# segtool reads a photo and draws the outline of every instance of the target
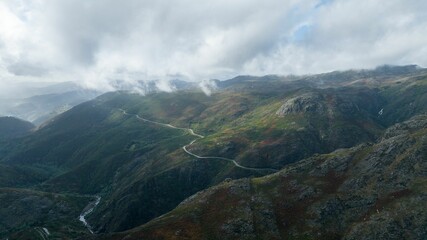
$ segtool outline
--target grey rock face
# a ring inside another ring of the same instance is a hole
[[[354,103],[350,100],[333,93],[308,92],[286,100],[282,106],[277,110],[276,114],[279,116],[283,116],[291,114],[303,113],[322,114],[327,114],[332,117],[337,113],[348,115],[354,114],[360,111],[359,107]]]
[[[308,94],[303,94],[285,101],[285,102],[276,113],[277,115],[282,116],[289,114],[296,113],[303,113],[310,112],[314,113],[319,112],[324,112],[326,108],[326,106],[325,105],[321,103],[324,97],[319,94],[315,93],[306,93]]]
[[[419,129],[426,128],[427,126],[427,115],[418,115],[420,116],[416,116],[409,120],[405,122],[401,123],[399,123],[387,129],[383,136],[383,139],[386,139],[401,135],[406,134]]]

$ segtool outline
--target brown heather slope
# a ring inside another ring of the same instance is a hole
[[[427,235],[427,211],[426,207],[427,193],[427,115],[419,115],[410,120],[390,127],[377,143],[360,145],[354,148],[338,150],[330,154],[318,155],[288,166],[278,173],[259,178],[238,180],[224,183],[195,194],[180,204],[175,210],[144,225],[125,232],[99,237],[101,239],[270,239],[424,239]]]

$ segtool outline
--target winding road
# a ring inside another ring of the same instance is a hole
[[[187,148],[193,144],[199,139],[205,138],[203,137],[205,136],[195,133],[193,129],[189,128],[183,128],[174,126],[170,124],[162,123],[143,118],[137,114],[131,114],[122,109],[118,109],[125,115],[134,116],[138,119],[142,121],[162,126],[175,129],[182,130],[187,132],[191,135],[196,137],[198,138],[193,140],[189,143],[181,148],[189,155],[199,159],[214,159],[226,161],[231,162],[236,167],[247,170],[256,171],[263,171],[276,172],[280,170],[269,168],[260,168],[246,167],[241,165],[233,159],[226,158],[222,157],[212,156],[200,156],[194,153],[189,151]]]

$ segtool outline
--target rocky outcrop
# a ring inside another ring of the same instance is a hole
[[[427,115],[426,114],[422,115],[416,116],[405,122],[396,124],[386,130],[383,136],[383,139],[388,139],[396,136],[403,135],[407,134],[413,131],[419,130],[425,128],[427,128]]]
[[[308,113],[306,112],[315,113],[322,113],[328,108],[322,103],[324,99],[322,95],[315,93],[306,93],[286,100],[276,113],[277,115],[282,116],[295,113]]]
[[[282,106],[275,112],[279,116],[283,116],[293,114],[305,113],[318,115],[321,114],[333,116],[337,114],[346,114],[350,115],[356,113],[360,111],[359,106],[350,98],[345,97],[341,97],[338,93],[333,90],[323,90],[319,91],[314,91],[296,95],[297,96],[286,99]]]

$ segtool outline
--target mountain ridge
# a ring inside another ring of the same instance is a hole
[[[351,150],[336,151],[341,148],[352,149],[360,155],[369,150],[369,144],[361,150],[355,146],[377,141],[390,132],[390,126],[427,112],[427,74],[424,69],[410,68],[409,72],[404,70],[389,74],[387,69],[371,73],[369,78],[349,72],[322,76],[326,81],[320,84],[317,77],[290,81],[276,76],[267,76],[267,83],[262,78],[242,77],[223,88],[219,87],[208,96],[199,89],[191,88],[173,92],[154,92],[144,95],[123,91],[107,93],[87,102],[78,105],[46,122],[30,135],[6,141],[0,145],[0,159],[1,187],[31,189],[42,192],[67,196],[80,196],[77,205],[68,197],[70,206],[86,206],[92,200],[94,195],[102,197],[99,204],[86,218],[95,233],[104,234],[98,237],[108,237],[111,232],[133,231],[151,220],[175,210],[178,205],[193,194],[211,187],[234,184],[233,179],[255,182],[268,173],[239,168],[236,164],[250,168],[287,168],[316,157],[322,162]],[[75,216],[71,214],[64,216],[63,221],[67,229],[47,227],[52,234],[76,236],[77,231],[84,238],[90,238],[90,232],[80,223],[75,221],[79,214]],[[333,192],[335,188],[327,181],[342,181],[334,174],[320,177],[312,176],[311,181],[320,183],[323,192]],[[13,226],[6,229],[1,235],[25,234],[35,229],[22,226]],[[160,124],[155,124],[124,114],[118,109],[124,109],[128,112]],[[225,159],[233,159],[236,163],[214,159],[202,159],[194,156],[213,156]],[[188,146],[195,138],[188,129],[205,137]],[[44,220],[37,220],[38,227],[47,224]],[[269,207],[259,203],[257,207],[264,209]],[[8,206],[4,206],[4,213],[10,213]],[[39,200],[35,200],[34,206],[40,206]]]

